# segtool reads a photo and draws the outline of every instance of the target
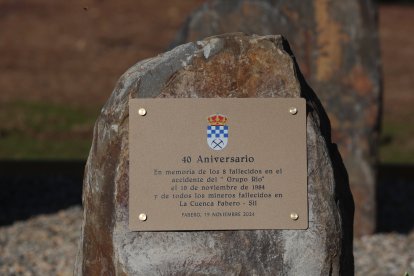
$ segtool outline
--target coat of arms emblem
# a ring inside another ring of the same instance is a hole
[[[228,126],[226,125],[227,119],[227,117],[223,115],[219,114],[209,115],[208,120],[209,124],[207,128],[207,143],[211,149],[216,150],[220,150],[224,149],[227,145],[228,141]]]

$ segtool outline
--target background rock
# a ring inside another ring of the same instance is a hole
[[[281,34],[288,39],[303,74],[322,102],[328,114],[332,127],[332,139],[338,146],[349,174],[351,189],[356,203],[354,231],[357,236],[374,233],[376,226],[376,192],[375,185],[381,103],[381,80],[376,7],[371,0],[360,0],[341,1],[319,0],[306,1],[296,0],[287,1],[273,0],[210,0],[192,14],[173,44],[177,45],[190,41],[195,41],[209,36],[231,32],[241,32],[260,35]]]
[[[140,62],[127,71],[121,78],[96,123],[92,148],[86,166],[83,195],[84,213],[81,240],[75,271],[76,275],[299,275],[353,275],[352,235],[353,203],[347,181],[347,176],[336,147],[331,144],[329,122],[313,91],[309,88],[298,70],[286,41],[280,36],[247,36],[240,34],[228,34],[198,42],[185,44],[157,57]],[[308,230],[208,231],[174,232],[129,232],[128,224],[128,99],[138,97],[303,97],[307,99],[307,138],[308,160],[309,224]]]

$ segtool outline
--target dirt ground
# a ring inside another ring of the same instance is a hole
[[[414,102],[414,62],[414,40],[413,31],[414,23],[413,19],[414,15],[414,6],[381,6],[379,10],[379,29],[381,48],[384,92],[383,97],[382,143],[380,149],[381,162],[396,163],[407,163],[414,164],[414,110],[413,106]]]
[[[77,1],[29,0],[23,1],[6,0],[0,2],[0,24],[1,28],[0,53],[0,103],[19,100],[51,101],[57,103],[64,103],[101,106],[110,94],[117,80],[123,72],[138,61],[164,52],[187,15],[203,1],[123,0],[123,2],[99,0]]]
[[[60,106],[74,106],[93,110],[95,115],[110,94],[118,78],[128,68],[137,62],[165,51],[188,14],[204,0],[183,1],[137,0],[110,1],[106,0],[60,1],[46,0],[1,0],[0,5],[0,110],[4,112],[0,119],[11,117],[11,123],[0,125],[0,138],[17,129],[21,135],[31,136],[36,129],[27,134],[24,130],[26,126],[16,127],[11,114],[17,113],[25,108],[9,111],[6,107],[17,103],[36,102],[48,103]],[[414,11],[414,6],[380,6],[380,36],[383,61],[384,84],[384,155],[392,161],[395,151],[401,149],[402,154],[414,152],[413,127],[408,132],[404,130],[406,123],[413,125],[414,81],[414,38],[412,34]],[[78,138],[86,137],[89,141],[92,124],[73,127],[83,129]],[[0,152],[0,158],[14,157],[10,152]],[[32,139],[37,140],[39,135],[34,135]],[[407,162],[407,156],[404,155],[403,161]],[[79,135],[75,131],[71,136]]]
[[[386,119],[395,120],[406,120],[410,118],[410,122],[413,122],[412,116],[414,112],[413,106],[414,102],[414,62],[414,38],[413,34],[414,20],[414,6],[380,6],[380,40],[381,44],[384,82],[384,115]]]

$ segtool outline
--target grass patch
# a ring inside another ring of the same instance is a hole
[[[408,120],[404,122],[386,121],[386,119],[383,123],[380,148],[380,159],[382,163],[414,164],[414,124]]]
[[[0,104],[0,159],[85,159],[88,155],[92,139],[92,132],[94,123],[99,113],[99,107],[79,107],[68,105],[39,102],[18,101],[6,104]],[[382,163],[395,163],[414,164],[414,125],[411,121],[407,122],[384,120],[381,138],[380,153],[380,159]]]
[[[94,123],[98,115],[98,108],[73,107],[68,105],[39,102],[30,102],[20,101],[0,105],[0,159],[83,159],[87,157],[92,139],[92,131]]]

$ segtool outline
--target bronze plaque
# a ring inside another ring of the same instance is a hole
[[[308,223],[306,135],[306,101],[301,98],[205,98],[203,99],[131,99],[129,106],[129,150],[130,155],[129,182],[129,228],[134,231],[222,230],[253,229],[307,229]]]

